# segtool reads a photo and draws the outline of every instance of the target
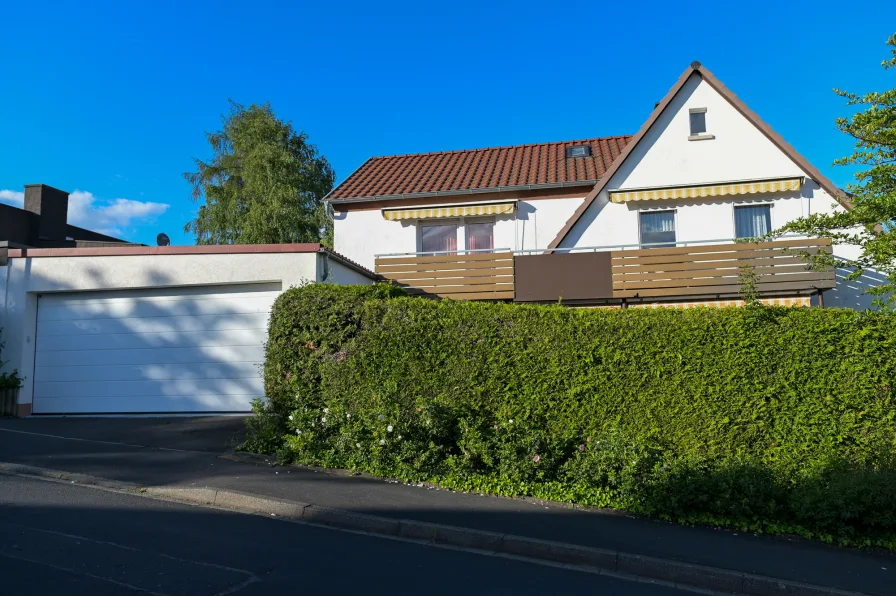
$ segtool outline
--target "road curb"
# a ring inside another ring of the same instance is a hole
[[[472,549],[494,554],[515,556],[662,582],[684,588],[751,596],[864,596],[860,593],[735,571],[621,552],[447,525],[377,516],[293,501],[269,498],[222,489],[182,487],[144,486],[85,475],[17,464],[0,462],[0,471],[9,473],[125,492],[147,497],[252,514],[270,516],[331,527],[454,547]]]

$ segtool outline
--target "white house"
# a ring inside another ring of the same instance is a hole
[[[635,135],[531,145],[371,158],[327,196],[334,210],[335,250],[360,263],[384,273],[401,271],[407,286],[424,277],[420,271],[406,271],[396,265],[400,254],[410,256],[463,254],[469,257],[488,250],[519,257],[547,251],[556,255],[571,253],[690,247],[761,236],[802,215],[849,208],[848,197],[701,65],[695,62],[685,71]],[[807,273],[803,264],[774,260],[775,267],[787,263],[799,284],[785,287],[769,276],[769,298],[788,298],[787,304],[817,302],[823,290],[825,305],[865,308],[871,300],[862,295],[863,283],[874,284],[873,274],[860,284],[845,284],[839,271],[836,287]],[[698,303],[732,297],[730,289],[717,284],[700,296],[694,288],[679,295],[669,294],[662,299]],[[512,267],[505,261],[502,279],[490,288],[513,288]],[[832,247],[836,256],[852,257],[846,247]],[[520,263],[517,259],[516,300],[520,300]],[[736,267],[724,278],[730,287]],[[762,262],[764,275],[774,273]],[[668,287],[672,282],[665,278],[659,286]],[[710,286],[706,280],[691,284]],[[446,278],[444,271],[432,277]],[[588,277],[580,270],[574,276]]]

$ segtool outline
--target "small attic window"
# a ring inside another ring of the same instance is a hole
[[[689,115],[690,133],[688,139],[691,140],[704,140],[713,139],[715,135],[707,134],[707,127],[706,118],[707,108],[691,108],[689,111]]]
[[[577,146],[571,146],[566,148],[566,157],[569,158],[590,157],[592,155],[591,146],[589,145],[579,145]]]

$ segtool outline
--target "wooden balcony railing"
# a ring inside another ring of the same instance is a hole
[[[810,271],[800,253],[831,252],[831,239],[804,239],[751,243],[738,243],[684,247],[612,251],[611,256],[613,298],[666,298],[701,295],[737,295],[743,287],[741,275],[745,267],[751,266],[757,283],[756,288],[760,294],[805,293],[809,291],[831,289],[836,285],[834,271]]]
[[[375,259],[375,272],[406,288],[410,293],[463,300],[505,300],[514,298],[514,257],[512,252],[474,253],[450,255],[381,257]]]
[[[827,239],[789,239],[772,242],[708,244],[682,247],[623,250],[599,250],[555,254],[515,255],[511,251],[424,256],[385,256],[375,258],[375,272],[404,287],[412,294],[466,300],[514,300],[518,302],[562,302],[570,304],[597,304],[624,301],[666,301],[682,298],[738,297],[742,291],[745,268],[751,269],[759,296],[792,296],[809,294],[834,288],[836,284],[834,270],[811,271],[800,253],[831,252],[831,241]]]

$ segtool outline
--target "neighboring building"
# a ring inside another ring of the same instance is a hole
[[[735,240],[760,236],[800,216],[848,208],[848,197],[696,61],[686,70],[635,135],[520,146],[371,158],[326,197],[334,209],[335,247],[340,253],[422,292],[458,297],[617,305],[725,302],[738,298],[738,276],[744,264],[756,266],[763,297],[787,304],[807,303],[824,292],[828,305],[866,307],[861,285],[834,284],[833,273],[807,272],[802,262],[784,250],[830,250],[824,243],[791,241],[744,250]],[[728,261],[723,271],[707,272],[705,262]],[[501,256],[490,272],[485,264],[490,249]],[[844,247],[833,247],[838,256],[851,257]],[[551,259],[534,257],[547,251]],[[450,268],[432,263],[454,262]],[[637,249],[655,251],[646,256]]]
[[[0,243],[6,242],[8,246],[44,248],[55,248],[130,244],[123,240],[67,224],[69,193],[43,184],[25,185],[23,209],[0,203]]]

